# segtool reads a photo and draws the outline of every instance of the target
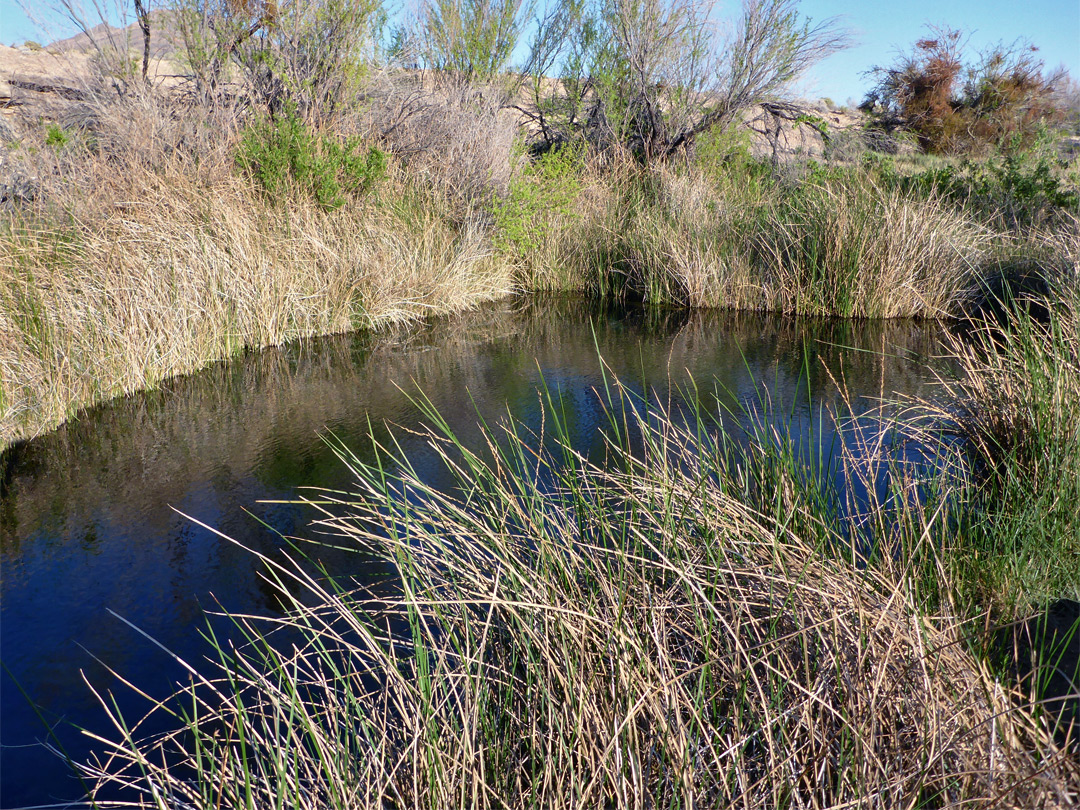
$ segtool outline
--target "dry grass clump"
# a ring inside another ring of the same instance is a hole
[[[38,229],[65,223],[72,217],[86,223],[108,215],[114,207],[132,199],[146,170],[184,172],[199,182],[216,182],[232,173],[235,143],[244,122],[241,108],[233,106],[206,107],[186,102],[183,97],[139,91],[112,98],[93,95],[65,107],[51,125],[22,120],[20,142],[6,145],[0,169],[0,187],[23,186],[28,193],[8,204],[10,215]]]
[[[236,150],[244,119],[240,109],[189,105],[177,97],[134,92],[114,101],[98,98],[70,106],[55,127],[38,132],[4,159],[2,186],[23,191],[7,215],[0,256],[0,446],[49,429],[86,406],[194,370],[245,349],[453,311],[511,292],[514,286],[508,266],[493,251],[490,238],[490,199],[509,171],[513,128],[483,98],[437,99],[429,93],[382,138],[400,147],[407,169],[398,160],[376,193],[368,193],[335,211],[323,211],[299,188],[280,199],[271,199],[237,171]],[[338,125],[355,128],[361,122],[340,120]]]
[[[511,188],[511,200],[520,197],[531,216],[526,249],[518,252],[514,259],[529,288],[545,290],[581,290],[602,297],[639,299],[651,303],[698,307],[761,308],[760,285],[749,264],[747,210],[761,199],[746,194],[745,186],[719,189],[697,171],[684,172],[666,168],[643,171],[628,154],[588,157],[572,182],[565,180],[561,183],[543,175],[518,180]]]
[[[405,163],[415,179],[426,181],[465,207],[489,204],[494,194],[505,194],[516,162],[514,149],[519,127],[518,114],[504,108],[504,94],[496,87],[430,87],[418,76],[406,75],[382,75],[368,93],[368,107],[363,122],[365,129]]]
[[[728,184],[717,184],[695,170],[681,172],[670,169],[655,172],[644,189],[624,185],[624,192],[612,207],[610,229],[618,241],[615,263],[618,283],[650,300],[698,307],[763,308],[762,281],[752,266],[753,210],[766,202],[767,191]]]
[[[356,473],[358,493],[321,500],[329,541],[377,552],[398,573],[395,581],[354,593],[267,559],[285,594],[303,586],[294,614],[277,621],[234,617],[249,644],[223,649],[216,676],[193,675],[192,685],[156,712],[174,712],[173,733],[148,738],[116,717],[118,738],[105,759],[87,768],[103,791],[125,785],[143,806],[439,807],[979,807],[1069,806],[1080,794],[1080,766],[1027,711],[1017,707],[963,644],[963,626],[954,616],[923,614],[917,582],[901,563],[852,566],[829,552],[838,528],[800,496],[797,466],[780,467],[775,512],[764,514],[748,507],[725,439],[703,424],[680,429],[661,416],[629,417],[646,442],[633,453],[616,437],[607,466],[593,466],[567,446],[564,427],[548,407],[550,436],[524,439],[513,426],[500,442],[491,432],[482,458],[440,430],[430,435],[457,483],[454,495],[432,489],[403,459],[385,455],[372,467],[341,451]],[[913,515],[912,530],[932,544],[937,531],[934,517]],[[744,468],[762,464],[759,454],[742,457]]]
[[[9,221],[0,256],[0,446],[54,426],[91,403],[153,385],[166,377],[191,371],[250,347],[277,345],[309,335],[334,333],[459,309],[508,293],[513,286],[506,268],[493,257],[482,230],[472,224],[455,225],[435,201],[417,199],[390,206],[373,196],[329,213],[301,194],[273,201],[227,171],[210,179],[194,176],[183,163],[156,170],[128,163],[99,169],[111,182],[94,195],[85,219],[73,205],[67,226],[48,229]],[[389,181],[385,193],[404,200],[400,177]]]
[[[1051,226],[1036,228],[1022,234],[1021,251],[1034,259],[1039,275],[1046,281],[1049,291],[1059,299],[1065,299],[1068,306],[1075,308],[1075,302],[1067,303],[1075,298],[1075,290],[1080,290],[1080,211],[1074,212],[1058,211],[1056,222]]]
[[[956,311],[977,291],[976,277],[994,245],[993,234],[935,197],[921,198],[882,186],[854,172],[837,179],[808,179],[797,185],[746,174],[736,183],[691,169],[669,166],[645,171],[625,167],[599,175],[607,194],[594,196],[580,219],[552,219],[538,255],[524,260],[534,278],[560,278],[559,268],[577,263],[585,268],[577,283],[602,295],[629,297],[659,303],[853,317],[943,317]]]
[[[773,308],[785,311],[865,317],[941,317],[956,311],[972,291],[972,276],[992,245],[992,234],[933,195],[920,198],[881,186],[865,175],[848,175],[842,181],[810,180],[786,196],[780,205],[764,211],[765,225],[756,245],[760,274],[771,280]]]

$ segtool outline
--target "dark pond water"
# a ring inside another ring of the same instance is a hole
[[[203,608],[274,613],[280,603],[249,554],[180,516],[177,509],[268,555],[281,554],[284,544],[261,520],[283,534],[303,535],[313,515],[303,507],[259,502],[295,498],[299,486],[349,487],[348,473],[323,440],[328,430],[360,451],[369,445],[369,423],[384,438],[389,424],[415,428],[422,418],[409,397],[422,389],[465,442],[478,441],[478,413],[490,422],[509,415],[538,426],[540,378],[558,394],[579,447],[599,452],[605,416],[593,388],[602,385],[600,357],[631,388],[665,398],[692,378],[711,403],[715,379],[728,405],[759,403],[764,390],[793,423],[792,430],[829,449],[838,441],[821,409],[841,407],[841,394],[832,379],[844,379],[855,414],[872,410],[880,397],[925,392],[931,381],[926,361],[939,347],[936,328],[914,323],[875,324],[793,320],[757,315],[595,309],[576,301],[506,302],[395,335],[331,337],[252,355],[101,408],[51,434],[0,455],[0,656],[7,671],[0,674],[0,807],[48,804],[79,797],[79,788],[60,758],[43,749],[48,724],[71,756],[83,759],[92,748],[74,726],[106,732],[105,716],[83,678],[100,690],[110,690],[133,717],[145,707],[110,672],[110,668],[157,697],[170,693],[179,673],[167,657],[108,611],[117,613],[187,660],[198,661],[204,650],[197,631],[206,625]],[[399,429],[397,437],[416,469],[437,483],[446,476],[421,438]],[[334,572],[371,576],[374,563],[355,553],[327,551],[320,560]]]

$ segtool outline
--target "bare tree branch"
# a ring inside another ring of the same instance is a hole
[[[647,161],[668,156],[691,145],[697,135],[714,125],[725,125],[757,103],[780,101],[790,86],[805,70],[846,45],[848,38],[833,19],[815,25],[799,17],[797,0],[745,0],[731,37],[722,37],[714,23],[714,0],[561,0],[538,25],[529,66],[533,72],[535,116],[544,120],[542,136],[550,143],[581,136],[602,147],[608,143],[622,143]],[[559,71],[558,82],[549,74]]]

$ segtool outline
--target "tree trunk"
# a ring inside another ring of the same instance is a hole
[[[148,0],[134,0],[138,23],[143,35],[143,49],[142,70],[141,74],[144,82],[147,81],[149,59],[150,55],[150,22],[149,9],[147,5]]]

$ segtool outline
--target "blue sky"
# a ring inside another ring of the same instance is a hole
[[[801,11],[815,20],[838,16],[853,35],[854,46],[823,61],[806,78],[813,87],[813,96],[828,96],[841,104],[849,98],[860,99],[873,82],[860,75],[873,66],[892,63],[898,49],[906,50],[926,33],[926,24],[945,25],[971,33],[966,53],[973,58],[977,51],[999,42],[1011,43],[1021,36],[1039,48],[1039,57],[1051,68],[1064,64],[1074,78],[1080,79],[1080,2],[1075,0],[955,0],[944,2],[929,0],[882,2],[878,0],[802,0]]]
[[[924,34],[927,22],[970,31],[969,52],[973,57],[977,50],[1001,41],[1010,42],[1022,36],[1039,47],[1039,55],[1049,68],[1064,64],[1075,78],[1080,79],[1080,2],[1076,0],[972,0],[916,0],[888,2],[877,0],[803,0],[801,7],[804,14],[818,21],[837,15],[851,32],[855,44],[849,49],[831,57],[811,71],[801,85],[804,95],[811,97],[828,96],[839,104],[851,99],[859,100],[871,84],[862,74],[874,65],[891,63],[898,49],[906,49]],[[17,44],[27,39],[43,40],[41,33],[35,30],[17,0],[0,0],[0,43]],[[739,0],[727,0],[720,9],[720,15],[737,11]],[[26,5],[32,8],[40,7],[41,0],[29,0]]]

